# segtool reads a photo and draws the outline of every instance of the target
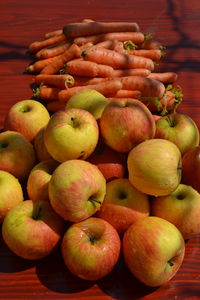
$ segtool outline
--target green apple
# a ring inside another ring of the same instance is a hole
[[[28,140],[32,142],[40,129],[45,126],[46,126],[50,118],[49,112],[48,111],[44,105],[38,101],[30,99],[29,100],[25,100],[19,101],[12,106],[9,110],[6,116],[4,125],[5,129],[6,130],[10,130],[19,132],[24,135],[27,139]]]
[[[160,217],[167,220],[175,225],[180,230],[185,240],[193,237],[200,233],[200,194],[194,189],[190,186],[182,184],[179,184],[176,190],[170,194],[166,196],[159,197],[155,197],[151,202],[151,207],[152,215]]]
[[[104,220],[97,218],[91,217],[81,222],[71,225],[66,232],[63,238],[61,250],[64,261],[69,270],[74,274],[79,277],[86,280],[96,280],[100,279],[110,273],[114,267],[117,262],[119,257],[121,244],[119,236],[117,232],[109,223]]]
[[[120,179],[116,179],[111,181],[107,183],[106,188],[106,194],[102,205],[100,209],[97,213],[97,216],[107,221],[117,230],[119,234],[123,234],[127,230],[130,225],[139,219],[148,216],[150,212],[150,207],[149,200],[147,195],[137,190],[130,182],[127,178],[122,178]]]
[[[172,191],[176,189],[180,182],[181,178],[181,153],[177,146],[173,143],[167,140],[163,139],[151,139],[145,141],[141,143],[135,147],[129,152],[127,161],[129,177],[130,182],[139,190],[144,193],[151,195],[158,196],[169,195]]]
[[[96,166],[86,161],[76,159],[78,160],[69,160],[60,164],[53,173],[50,180],[49,185],[49,196],[50,202],[54,210],[63,218],[68,221],[74,222],[78,222],[83,220],[91,216],[99,210],[104,198],[106,191],[106,181],[103,175]]]
[[[161,218],[153,216],[150,216],[139,220],[130,226],[123,236],[123,253],[126,264],[134,276],[146,285],[153,287],[160,286],[170,280],[177,272],[183,262],[185,250],[185,243],[182,235],[175,225]]]
[[[27,183],[27,191],[29,198],[30,199],[34,201],[39,200],[49,200],[48,189],[48,185],[51,178],[52,174],[56,168],[59,164],[59,163],[51,159],[49,160],[43,161],[35,165],[33,169],[31,171],[28,178]]]
[[[26,180],[31,170],[36,163],[36,159],[35,152],[33,146],[21,133],[14,131],[5,131],[0,133],[0,169],[6,171],[10,173],[20,180]]]
[[[64,233],[65,228],[65,224],[64,220],[57,215],[53,210],[49,202],[45,201],[38,201],[26,200],[16,206],[9,211],[6,216],[3,222],[2,227],[2,233],[4,241],[9,248],[17,255],[23,258],[32,260],[36,259],[40,259],[50,254],[55,248],[58,244],[62,237]]]
[[[155,121],[150,111],[141,101],[133,99],[114,99],[108,104],[104,110],[100,119],[100,131],[103,138],[106,144],[113,149],[119,152],[128,152],[135,146],[145,140],[153,138],[155,133]]]
[[[87,90],[82,90],[78,92],[74,95],[67,101],[66,108],[78,108],[86,110],[90,112],[95,118],[95,119],[99,119],[100,118],[103,111],[109,102],[104,95],[95,90],[89,89],[85,89]]]
[[[0,170],[0,222],[1,224],[6,215],[10,210],[12,208],[23,201],[23,192],[22,187],[17,178],[16,178],[11,174],[5,171]]]
[[[53,114],[45,129],[44,136],[44,140],[47,150],[54,159],[60,162],[72,159],[86,159],[94,150],[97,144],[99,136],[99,132],[98,125],[96,120],[91,113],[85,110],[75,108],[71,108],[64,111],[59,111]]]
[[[177,145],[182,154],[182,155],[187,151],[190,149],[199,145],[199,132],[198,128],[196,124],[188,115],[180,113],[175,113],[167,115],[161,118],[156,121],[156,129],[155,138],[160,138],[169,140]]]

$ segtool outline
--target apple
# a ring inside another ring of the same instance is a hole
[[[196,146],[198,147],[194,147],[187,151],[182,157],[182,178],[181,182],[187,185],[190,185],[200,193],[200,146]]]
[[[183,154],[190,149],[199,145],[199,132],[198,128],[196,124],[188,115],[180,113],[173,113],[163,117],[156,121],[156,129],[155,138],[160,138],[169,140],[177,145],[181,152],[183,156]]]
[[[104,198],[106,191],[106,181],[103,175],[96,166],[86,161],[76,159],[78,160],[69,160],[60,164],[53,173],[49,182],[49,196],[50,202],[54,210],[63,218],[67,221],[75,222],[79,222],[89,217],[95,213],[99,210]]]
[[[173,143],[167,140],[163,139],[150,139],[152,140],[147,140],[141,143],[135,147],[129,152],[127,161],[129,177],[130,182],[139,190],[144,193],[155,196],[163,196],[169,194],[176,189],[180,182],[181,178],[181,153],[177,146]]]
[[[149,200],[147,195],[137,190],[130,182],[127,178],[122,178],[120,179],[116,179],[111,181],[107,183],[106,188],[106,194],[102,205],[100,209],[96,215],[101,218],[109,222],[118,232],[121,235],[126,231],[131,224],[135,222],[139,219],[148,216],[150,212],[150,207]]]
[[[117,262],[119,257],[121,244],[119,236],[116,230],[107,222],[99,218],[92,217],[75,224],[71,225],[66,232],[63,238],[61,248],[63,258],[65,263],[67,267],[72,273],[80,278],[87,280],[96,280],[100,279],[108,274],[113,269]]]
[[[5,130],[10,130],[19,132],[24,135],[27,139],[28,140],[32,142],[34,139],[39,130],[47,124],[50,118],[49,112],[48,111],[44,105],[38,101],[30,99],[31,100],[25,100],[19,101],[12,106],[9,110],[7,114],[5,119],[4,126]]]
[[[22,187],[17,178],[16,178],[11,174],[5,171],[0,170],[0,223],[2,223],[6,215],[10,210],[12,208],[23,201],[23,192]]]
[[[99,130],[97,122],[91,113],[85,110],[75,108],[71,108],[64,111],[59,111],[53,114],[45,129],[44,134],[44,140],[47,150],[53,158],[59,162],[63,162],[67,160],[74,159],[86,159],[94,150],[97,144],[99,135]]]
[[[14,131],[4,131],[0,133],[0,169],[6,171],[10,173],[20,180],[24,180],[28,177],[29,173],[35,164],[36,162],[36,158],[33,146],[21,133]]]
[[[39,200],[49,200],[48,189],[48,185],[51,178],[52,174],[59,164],[59,163],[51,159],[49,160],[43,161],[35,165],[33,169],[31,171],[28,178],[27,183],[27,191],[29,198],[30,199],[34,201]]]
[[[170,194],[166,196],[156,197],[151,201],[151,207],[152,215],[160,217],[167,220],[175,225],[180,231],[185,239],[189,239],[197,235],[200,231],[200,194],[194,189],[190,186],[182,184],[179,184],[176,190]]]
[[[155,121],[150,111],[141,101],[134,99],[126,98],[128,99],[113,99],[105,108],[101,116],[100,121],[100,130],[105,143],[110,147],[115,150],[119,152],[128,152],[135,146],[145,140],[153,138],[155,133]]]
[[[126,264],[134,276],[146,285],[153,287],[160,286],[169,281],[176,273],[180,267],[183,261],[185,252],[185,243],[182,235],[175,225],[161,218],[153,216],[148,216],[150,217],[143,218],[131,225],[125,233],[123,237],[122,248],[125,261]]]
[[[23,258],[32,260],[36,259],[40,259],[50,254],[55,248],[61,240],[63,236],[65,229],[65,224],[64,220],[55,213],[51,207],[49,202],[45,201],[38,201],[26,200],[16,206],[9,211],[6,216],[3,222],[2,227],[2,233],[4,241],[11,251],[12,251],[17,255]]]
[[[86,110],[90,112],[95,118],[95,119],[99,119],[104,109],[107,105],[109,102],[104,95],[97,91],[92,89],[86,89],[78,92],[74,95],[67,101],[66,108],[78,108]]]
[[[45,145],[44,140],[44,135],[45,127],[44,127],[40,129],[40,130],[37,134],[34,140],[33,144],[36,155],[38,160],[41,161],[52,159],[51,155],[48,152]]]
[[[117,152],[109,147],[104,143],[103,144],[102,139],[99,139],[99,143],[98,143],[96,148],[93,153],[89,156],[87,160],[93,164],[97,166],[104,176],[107,182],[114,179],[118,178],[122,178],[125,177],[127,169],[126,162],[127,164],[127,158],[126,154]]]

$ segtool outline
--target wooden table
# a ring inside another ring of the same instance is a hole
[[[48,1],[44,0],[1,0],[0,5],[0,125],[2,129],[5,115],[11,105],[18,101],[32,97],[31,85],[33,81],[33,75],[24,74],[24,70],[30,62],[30,58],[26,53],[28,45],[34,41],[42,39],[46,32],[61,28],[69,22],[78,21],[84,18],[90,18],[101,21],[134,21],[139,24],[143,32],[152,33],[163,45],[167,46],[167,54],[163,70],[167,71],[172,70],[179,74],[178,83],[183,88],[184,100],[178,111],[187,113],[197,124],[200,130],[199,78],[200,68],[200,1],[194,0],[187,1],[183,0],[129,0],[125,1],[119,0],[75,0],[71,1],[67,0]],[[186,242],[186,253],[184,261],[176,276],[168,283],[158,288],[149,288],[137,281],[129,272],[121,258],[111,274],[96,282],[89,282],[78,279],[67,270],[63,263],[59,249],[51,255],[39,261],[27,261],[19,258],[9,251],[4,242],[0,239],[0,299],[88,299],[102,300],[115,299],[131,300],[136,299],[200,299],[200,235]]]

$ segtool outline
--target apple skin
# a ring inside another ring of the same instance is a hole
[[[124,258],[127,266],[135,277],[145,284],[145,285],[153,287],[160,286],[169,281],[176,273],[180,267],[183,261],[185,252],[185,243],[181,233],[173,224],[161,218],[153,216],[150,216],[139,220],[130,226],[124,235],[122,245]]]
[[[26,180],[31,170],[36,162],[36,158],[33,146],[21,133],[14,131],[4,131],[0,133],[0,169],[9,172],[21,181]]]
[[[68,161],[61,163],[52,174],[49,184],[49,196],[50,202],[53,208],[61,217],[67,221],[78,222],[83,220],[89,217],[94,214],[99,210],[104,198],[106,191],[106,181],[103,175],[96,166],[86,161],[80,160],[68,160]]]
[[[49,112],[48,111],[44,105],[38,101],[30,99],[29,100],[25,100],[19,101],[12,106],[9,110],[7,114],[5,119],[4,126],[5,130],[10,130],[19,132],[25,136],[30,142],[32,142],[40,129],[45,126],[46,126],[50,118]]]
[[[169,194],[176,189],[180,182],[181,178],[181,153],[177,146],[173,143],[167,140],[163,139],[150,139],[152,140],[147,140],[141,143],[132,149],[129,153],[127,161],[129,177],[130,182],[139,190],[144,193],[155,196],[163,196]]]
[[[119,179],[116,179],[109,182],[106,187],[106,194],[102,205],[100,209],[95,215],[109,222],[118,232],[121,235],[126,231],[131,224],[135,222],[139,219],[148,216],[150,213],[150,208],[149,199],[147,195],[137,190],[130,182],[127,178],[123,178]]]
[[[122,178],[126,176],[127,168],[126,164],[127,162],[127,158],[126,154],[117,152],[109,147],[104,143],[100,141],[97,146],[93,153],[89,156],[87,160],[93,164],[97,166],[104,176],[107,182],[114,179],[118,178]]]
[[[34,148],[38,161],[43,161],[51,159],[53,159],[49,153],[48,152],[45,145],[44,140],[44,135],[45,127],[44,127],[40,129],[40,130],[37,134],[34,140],[33,144]]]
[[[90,89],[86,89],[80,91],[74,95],[67,101],[66,108],[78,108],[86,110],[90,112],[95,118],[95,119],[99,119],[101,116],[104,109],[107,105],[109,102],[104,95],[95,90]]]
[[[10,209],[14,207],[23,201],[24,197],[23,196],[23,192],[22,187],[17,178],[16,178],[11,174],[5,171],[0,170],[0,223],[2,223],[6,215],[10,210]]]
[[[101,116],[100,121],[100,130],[105,143],[110,147],[115,150],[119,152],[128,152],[135,146],[145,140],[153,138],[155,134],[155,121],[150,111],[141,101],[134,99],[113,99],[105,108]]]
[[[62,250],[62,255],[65,263],[68,268],[72,273],[80,278],[87,280],[96,280],[100,279],[108,274],[114,267],[118,260],[120,252],[121,244],[119,236],[116,230],[107,222],[99,218],[91,217],[81,222],[71,225],[66,232],[63,238],[61,250]]]
[[[59,163],[51,159],[49,160],[43,161],[35,165],[33,169],[31,171],[28,178],[27,183],[27,191],[29,198],[30,199],[34,201],[39,200],[44,200],[49,201],[48,189],[48,185],[51,178],[53,171],[58,167]]]
[[[200,194],[194,189],[190,186],[182,184],[180,184],[175,191],[173,191],[170,195],[159,197],[155,197],[151,202],[151,209],[152,215],[163,218],[172,223],[179,229],[185,239],[189,239],[195,236],[200,233]]]
[[[58,244],[63,236],[65,229],[65,221],[56,214],[51,207],[49,202],[45,201],[38,201],[34,202],[31,200],[27,200],[16,206],[9,211],[4,220],[2,226],[2,233],[4,241],[9,248],[17,255],[25,259],[33,260],[42,258],[50,254]]]
[[[47,150],[54,159],[60,162],[72,159],[86,159],[94,150],[97,144],[99,136],[99,130],[97,122],[91,113],[85,110],[73,108],[71,109],[67,109],[64,111],[59,111],[53,114],[45,129],[44,136],[44,140]]]
[[[200,193],[200,146],[197,146],[187,151],[182,157],[182,178],[181,182],[184,184],[192,186],[195,189]]]
[[[182,155],[187,151],[190,149],[199,145],[199,132],[198,128],[196,124],[188,115],[180,113],[174,113],[163,117],[156,121],[156,129],[155,138],[160,138],[169,140],[177,145],[182,154]]]

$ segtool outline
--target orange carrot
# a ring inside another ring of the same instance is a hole
[[[139,27],[137,23],[129,22],[93,22],[85,23],[81,22],[83,23],[70,23],[63,27],[63,33],[68,37],[74,38],[80,36],[85,36],[94,35],[102,33],[114,32],[139,31]]]
[[[147,50],[154,49],[158,49],[158,50],[162,49],[162,46],[160,42],[156,40],[152,39],[145,39],[144,41],[140,46],[140,48],[145,49],[149,49]]]
[[[118,91],[111,97],[116,98],[133,98],[138,99],[140,98],[142,94],[141,91],[135,90],[126,90],[122,89]]]
[[[40,74],[35,77],[35,83],[37,84],[41,84],[58,87],[58,88],[62,89],[67,88],[73,86],[74,82],[74,78],[70,75],[68,74],[62,75],[58,75]]]
[[[38,51],[35,55],[35,57],[40,58],[38,59],[42,59],[56,56],[61,54],[71,46],[71,43],[69,42],[64,42],[64,43],[56,45],[53,47],[48,48],[44,48]]]
[[[139,68],[143,68],[148,69],[152,71],[154,68],[154,64],[152,60],[147,58],[143,57],[136,56],[123,53],[119,53],[115,51],[109,49],[92,47],[92,48],[82,52],[82,56],[87,60],[93,61],[97,63],[108,65],[112,66],[115,69],[124,68],[128,69]]]
[[[113,72],[113,68],[110,66],[106,65],[98,64],[94,62],[77,59],[76,59],[69,61],[66,65],[66,72],[73,75],[83,76],[92,77],[97,77],[95,76],[104,77],[111,77]]]
[[[124,42],[125,41],[130,40],[137,44],[142,43],[144,40],[144,34],[140,32],[109,32],[109,33],[94,35],[87,36],[83,37],[78,37],[74,39],[74,43],[75,43],[78,45],[82,45],[88,42],[91,42],[95,44],[101,42],[108,40],[116,40]]]
[[[30,65],[26,68],[26,72],[31,73],[38,73],[46,66],[53,61],[54,58],[52,57],[53,58],[48,58],[43,60],[39,60],[34,63]]]
[[[51,87],[43,85],[42,85],[38,88],[37,88],[34,94],[34,96],[39,98],[43,100],[48,102],[49,101],[58,100],[58,95],[61,90],[61,89],[55,87]]]
[[[66,40],[66,36],[63,34],[59,35],[57,35],[41,41],[36,41],[30,44],[29,47],[29,51],[32,53],[34,53],[38,51],[43,48],[56,44],[62,42]]]
[[[149,78],[153,79],[158,80],[164,83],[174,83],[177,79],[178,76],[177,73],[171,72],[165,72],[163,73],[152,73],[148,75],[148,79]]]
[[[112,74],[112,77],[116,77],[131,76],[142,76],[146,77],[147,76],[151,73],[150,70],[146,69],[115,69]]]
[[[46,106],[47,110],[52,113],[56,112],[60,110],[64,110],[66,105],[66,103],[64,102],[62,102],[58,100],[59,101],[52,101],[47,103]]]
[[[56,59],[54,60],[41,71],[41,74],[56,74],[67,62],[76,57],[80,56],[80,49],[76,44],[72,44],[64,53],[54,58]]]
[[[56,30],[49,32],[45,34],[45,39],[48,39],[55,36],[60,35],[64,32],[63,31],[62,29],[57,29],[59,30]]]
[[[150,99],[142,102],[148,107],[151,112],[162,112],[164,110],[169,111],[169,112],[173,110],[175,106],[175,95],[174,93],[170,91],[166,91],[165,95],[161,98],[159,102],[160,104],[159,106],[155,104],[155,102]]]
[[[64,102],[68,101],[69,98],[81,90],[88,89],[92,89],[96,90],[106,96],[110,95],[116,92],[122,88],[122,83],[118,80],[108,80],[110,81],[105,81],[92,85],[79,86],[70,88],[63,90],[62,90],[58,93],[58,97],[60,101],[64,101]]]
[[[86,18],[82,20],[83,23],[87,23],[96,22],[92,19]]]
[[[77,76],[73,76],[74,78],[74,86],[78,86],[91,85],[96,84],[102,82],[106,80],[106,78],[99,77],[95,77],[91,78],[92,77]]]
[[[153,61],[157,61],[161,59],[162,55],[162,51],[158,49],[133,49],[129,51],[129,54],[139,56],[141,56],[152,59]]]

